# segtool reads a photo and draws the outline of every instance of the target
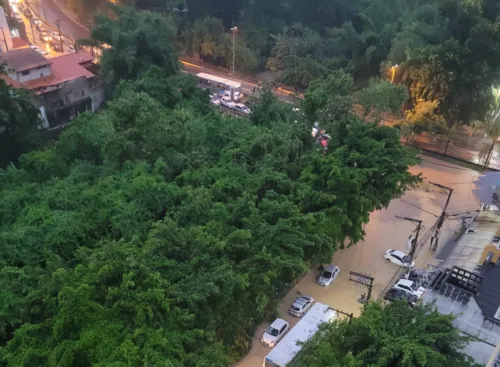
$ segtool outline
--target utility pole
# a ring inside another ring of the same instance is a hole
[[[36,44],[36,41],[33,28],[33,14],[30,18],[29,16],[30,25],[32,34],[33,44]],[[31,12],[30,5],[28,0],[25,0],[26,6],[27,7],[29,12]]]
[[[438,219],[435,231],[431,237],[430,245],[430,249],[433,251],[437,250],[440,231],[445,219],[446,219],[447,212],[446,211],[448,207],[453,191],[453,189],[434,182],[428,182],[431,184],[447,191],[448,191],[448,196],[444,207],[441,214]]]
[[[408,221],[415,223],[417,223],[417,227],[415,237],[412,241],[410,235],[411,247],[408,256],[410,259],[409,264],[411,265],[406,268],[407,272],[409,272],[410,271],[413,260],[418,243],[418,239],[419,233],[421,229],[422,221],[420,220],[407,217],[396,216],[396,218],[402,219]]]
[[[234,27],[231,28],[232,34],[232,76],[234,79],[235,75],[235,34],[238,29],[235,25]]]
[[[42,0],[43,11],[44,15],[45,21],[47,21],[46,10],[45,0]]]
[[[60,27],[60,22],[64,19],[57,19],[55,22],[58,28],[60,44],[61,52],[64,52],[63,45],[62,37]]]

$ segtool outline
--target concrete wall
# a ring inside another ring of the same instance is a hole
[[[67,105],[75,103],[79,101],[90,97],[89,85],[86,77],[81,77],[76,79],[63,83],[60,90],[61,96],[61,100]]]
[[[95,112],[105,100],[106,93],[104,83],[102,83],[98,85],[93,87],[90,91],[92,100],[92,111]]]
[[[11,72],[10,71],[9,76],[14,79],[21,83],[23,83],[32,80],[38,79],[42,77],[51,75],[52,74],[51,70],[50,65],[40,67],[36,68],[25,71],[26,75],[25,74],[24,76],[22,72]]]

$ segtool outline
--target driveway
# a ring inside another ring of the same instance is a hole
[[[385,261],[383,256],[388,247],[407,252],[406,245],[408,237],[415,227],[412,223],[395,218],[395,215],[404,216],[422,220],[424,226],[419,238],[424,239],[437,218],[432,214],[439,215],[446,199],[446,194],[441,190],[425,182],[423,185],[406,193],[402,198],[393,200],[387,209],[371,213],[370,221],[365,228],[366,233],[365,240],[349,248],[337,251],[331,262],[339,266],[341,273],[328,288],[321,287],[315,283],[320,270],[315,268],[308,272],[284,298],[279,307],[279,313],[294,326],[298,319],[287,314],[286,310],[294,299],[300,294],[312,295],[319,302],[325,303],[338,310],[359,315],[362,306],[356,300],[367,291],[365,287],[349,281],[349,271],[364,272],[374,277],[373,299],[378,297],[399,269],[396,265]],[[414,174],[422,173],[426,181],[436,182],[454,189],[448,212],[452,214],[478,209],[479,205],[472,194],[472,181],[478,176],[478,172],[432,158],[424,156],[425,161],[409,170]],[[260,343],[260,337],[270,323],[263,323],[256,331],[249,354],[235,366],[242,367],[252,367],[261,366],[265,357],[270,350]],[[429,240],[417,249],[416,268],[425,268],[427,264],[434,261],[435,253],[429,250]],[[460,219],[449,219],[445,223],[441,232],[439,250],[455,233],[460,224]]]

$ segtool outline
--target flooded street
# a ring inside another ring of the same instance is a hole
[[[477,179],[479,173],[469,169],[422,155],[422,163],[409,171],[414,174],[422,173],[424,184],[406,193],[402,198],[393,200],[387,209],[371,213],[370,221],[365,227],[365,240],[349,248],[337,251],[334,255],[332,263],[340,267],[340,274],[327,289],[315,283],[320,271],[315,268],[308,272],[291,290],[282,301],[279,308],[280,315],[294,326],[298,320],[286,312],[293,300],[300,294],[310,295],[320,302],[347,313],[359,314],[361,306],[356,300],[363,294],[367,293],[367,288],[349,280],[349,270],[367,274],[374,278],[373,299],[378,298],[399,268],[384,259],[384,252],[390,248],[408,252],[406,245],[409,236],[415,228],[415,224],[395,217],[397,215],[422,220],[423,228],[420,233],[415,268],[424,268],[430,263],[435,263],[435,253],[429,249],[429,239],[420,246],[422,240],[429,237],[427,234],[436,221],[444,206],[447,196],[446,192],[428,183],[435,182],[454,189],[447,212],[453,214],[480,209],[472,193],[473,181]],[[257,328],[250,353],[235,366],[242,367],[255,367],[262,366],[265,357],[271,349],[263,346],[259,341],[269,322]],[[437,253],[460,227],[461,222],[459,217],[446,220],[441,232]]]

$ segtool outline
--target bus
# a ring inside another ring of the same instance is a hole
[[[319,303],[316,303],[288,333],[272,350],[264,359],[263,367],[286,367],[302,349],[303,344],[315,335],[318,330],[319,325],[326,322],[331,322],[336,319],[337,315],[336,311],[332,309],[327,305]]]
[[[232,100],[237,101],[242,97],[241,92],[241,83],[216,76],[205,73],[199,73],[195,75],[197,76],[199,85],[203,88],[209,89],[213,92],[219,94],[225,94],[231,97]]]

